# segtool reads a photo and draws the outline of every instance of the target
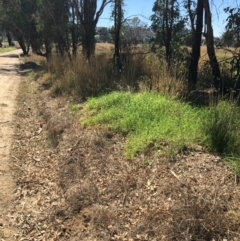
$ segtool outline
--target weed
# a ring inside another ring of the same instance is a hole
[[[71,111],[72,115],[76,115],[78,112],[79,114],[79,112],[83,107],[81,105],[73,103],[71,103],[69,107],[70,109],[70,113]]]
[[[236,103],[224,101],[220,101],[217,105],[210,107],[208,118],[203,122],[203,130],[206,136],[207,144],[210,150],[220,153],[230,154],[231,153],[240,154],[239,148],[240,144],[238,126],[239,128],[240,120],[239,107],[237,107]]]
[[[57,58],[57,57],[52,60],[50,71],[57,74],[56,77],[55,85],[53,89],[53,93],[67,93],[74,94],[81,97],[94,96],[111,89],[114,84],[114,80],[113,73],[111,65],[108,60],[104,55],[101,55],[91,59],[89,62],[87,61],[81,56],[76,57],[70,64],[63,60],[61,64],[60,63],[62,58]]]
[[[150,148],[156,150],[160,153],[165,153],[169,150],[178,150],[187,145],[187,146],[201,138],[201,134],[199,131],[201,120],[205,114],[205,110],[194,108],[187,104],[179,101],[177,101],[155,93],[144,93],[132,94],[128,92],[116,92],[103,96],[99,98],[93,98],[89,100],[87,107],[90,111],[90,116],[82,121],[86,125],[94,125],[99,124],[111,127],[112,129],[128,136],[125,145],[125,155],[132,158],[138,151],[146,151]],[[162,141],[166,142],[166,145],[161,145]]]
[[[239,179],[240,177],[240,157],[236,155],[226,155],[224,159],[228,164],[236,173],[236,174],[235,178]],[[234,180],[237,182],[240,180]]]
[[[177,100],[172,99],[156,93],[142,93],[132,94],[129,92],[115,92],[98,98],[93,98],[89,100],[87,107],[90,111],[89,117],[85,118],[82,122],[86,125],[102,125],[107,126],[127,136],[125,147],[125,152],[126,156],[131,158],[140,151],[146,151],[150,149],[156,150],[161,155],[166,155],[172,159],[178,153],[183,151],[188,147],[195,144],[204,144],[209,150],[224,154],[234,153],[239,154],[239,148],[240,144],[238,127],[240,123],[239,109],[234,103],[222,101],[216,105],[209,108],[207,107],[196,108]]]

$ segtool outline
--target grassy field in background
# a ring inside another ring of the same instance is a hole
[[[231,52],[230,51],[233,51],[233,52],[237,50],[235,49],[231,47],[232,48],[227,49],[227,48],[225,49],[215,48],[215,51],[218,61],[223,61],[221,60],[227,59],[231,57],[232,57],[232,56]],[[201,46],[201,57],[199,61],[200,63],[204,61],[209,60],[209,58],[207,52],[207,48],[204,44],[204,46]],[[229,51],[227,50],[231,50]]]

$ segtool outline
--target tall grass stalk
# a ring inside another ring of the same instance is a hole
[[[240,154],[240,141],[239,137],[240,131],[239,133],[240,115],[239,108],[235,102],[229,101],[220,101],[217,105],[211,106],[209,110],[208,118],[203,121],[203,130],[206,135],[206,144],[208,148],[212,151],[229,154],[234,153],[238,155]]]
[[[70,62],[68,56],[61,57],[59,56],[54,56],[48,66],[48,71],[53,75],[55,80],[52,84],[54,85],[53,91],[55,94],[68,93],[86,97],[91,96],[96,96],[100,94],[107,93],[113,90],[127,90],[136,91],[141,90],[148,91],[150,90],[160,92],[171,95],[178,96],[185,90],[186,84],[178,75],[179,70],[176,66],[169,70],[165,62],[163,60],[159,65],[159,60],[153,55],[146,56],[142,54],[128,53],[122,61],[123,69],[119,72],[114,64],[111,53],[101,53],[90,59],[90,61],[86,61],[83,56],[79,55]]]

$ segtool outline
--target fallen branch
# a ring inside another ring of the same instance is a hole
[[[178,176],[174,171],[170,170],[170,172],[182,185],[187,187],[187,185],[181,181],[179,177]]]
[[[1,125],[3,123],[9,123],[11,121],[0,121]]]

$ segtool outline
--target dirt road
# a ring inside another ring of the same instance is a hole
[[[20,75],[18,74],[19,66],[19,59],[18,55],[22,52],[19,50],[15,50],[7,53],[0,54],[0,240],[10,241],[14,239],[15,230],[9,226],[9,222],[8,218],[9,210],[11,203],[12,196],[15,186],[12,176],[11,170],[9,166],[10,160],[9,154],[11,145],[11,141],[13,132],[13,125],[12,120],[14,111],[15,103],[15,99],[17,92],[18,87],[20,80]]]

